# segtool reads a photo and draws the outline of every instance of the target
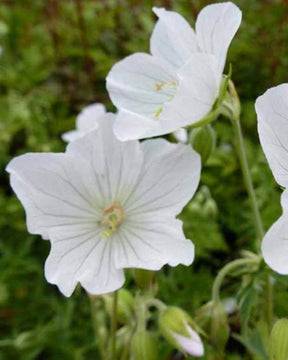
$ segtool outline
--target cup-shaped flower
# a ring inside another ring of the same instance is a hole
[[[272,226],[265,236],[262,243],[262,250],[265,261],[272,269],[282,274],[288,274],[288,182],[288,84],[282,84],[269,90],[257,99],[256,104],[256,110],[258,118],[258,131],[262,147],[274,176],[279,185],[286,188],[282,195],[281,201],[283,213],[279,220]]]
[[[241,11],[231,2],[207,5],[200,13],[196,22],[196,31],[193,30],[185,19],[177,13],[160,8],[152,8],[159,18],[152,34],[150,44],[151,55],[143,53],[136,53],[115,64],[108,75],[107,80],[107,87],[112,101],[119,110],[114,129],[116,136],[122,140],[128,140],[156,136],[169,133],[178,129],[198,122],[206,116],[211,111],[218,96],[228,48],[241,22]]]
[[[194,246],[190,240],[185,239],[181,221],[174,218],[193,195],[198,185],[200,174],[200,157],[188,146],[181,144],[172,144],[162,139],[146,141],[141,144],[137,141],[121,142],[113,136],[112,121],[104,120],[98,128],[77,140],[69,143],[65,153],[43,153],[25,154],[14,159],[7,165],[7,170],[10,174],[11,185],[26,210],[28,232],[39,235],[51,241],[51,251],[45,265],[45,275],[49,283],[57,284],[63,294],[70,297],[78,281],[90,294],[101,294],[113,291],[121,287],[124,281],[124,268],[141,268],[158,271],[165,263],[174,266],[179,264],[190,265],[194,257]]]
[[[76,119],[76,129],[67,132],[62,135],[62,139],[67,142],[75,140],[87,134],[88,132],[98,128],[99,122],[102,118],[111,117],[111,113],[107,113],[105,108],[103,104],[98,103],[94,103],[87,106],[80,112]]]

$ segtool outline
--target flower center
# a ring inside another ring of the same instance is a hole
[[[168,93],[172,95],[167,99],[168,102],[173,100],[174,94],[176,90],[177,85],[178,85],[176,81],[171,81],[169,82],[163,82],[155,83],[155,88],[157,92],[164,90],[165,90],[165,94],[166,92],[169,97]],[[163,109],[163,105],[161,105],[157,110],[154,115],[155,118],[157,119],[160,115],[161,114]]]
[[[118,228],[122,222],[124,218],[124,211],[122,206],[120,202],[116,200],[113,204],[104,209],[100,223],[107,228],[107,231],[105,231],[101,234],[106,238],[107,238],[117,231]]]

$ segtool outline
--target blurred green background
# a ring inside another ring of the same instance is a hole
[[[161,6],[178,11],[193,25],[198,12],[211,1],[199,0],[165,0],[159,1],[123,0],[0,0],[0,45],[3,51],[0,61],[0,314],[0,360],[33,360],[98,359],[90,317],[89,303],[84,292],[79,289],[70,299],[64,298],[55,287],[46,283],[43,273],[43,265],[49,250],[49,243],[27,233],[24,210],[10,188],[5,166],[12,157],[28,152],[62,151],[66,148],[59,135],[75,127],[75,117],[83,107],[93,102],[103,102],[109,110],[114,110],[105,89],[105,76],[116,61],[131,53],[149,51],[149,38],[156,19],[151,10],[152,6]],[[233,133],[228,120],[220,119],[213,125],[217,135],[217,147],[204,168],[198,194],[182,213],[186,235],[196,244],[196,260],[191,267],[166,268],[157,275],[159,286],[158,296],[169,305],[181,305],[193,316],[198,308],[210,299],[211,288],[216,272],[229,260],[239,257],[243,249],[254,249],[255,237],[252,218],[234,147]],[[269,87],[288,81],[288,0],[239,0],[234,2],[243,10],[243,21],[229,51],[228,61],[233,65],[233,78],[242,101],[242,122],[248,158],[266,229],[276,220],[281,211],[279,202],[280,190],[273,179],[258,141],[254,108],[255,99]],[[239,309],[230,319],[232,333],[227,348],[227,359],[266,359],[265,344],[261,343],[257,321],[262,300],[260,280],[255,277],[241,287],[238,279],[231,279],[224,284],[223,298],[235,297]],[[279,317],[288,315],[288,278],[275,275],[275,313]],[[168,344],[161,341],[158,359],[182,359]],[[126,287],[134,289],[133,281],[128,273]],[[248,330],[251,321],[258,329]],[[243,335],[243,327],[248,324],[248,329]],[[241,333],[240,343],[234,339]]]

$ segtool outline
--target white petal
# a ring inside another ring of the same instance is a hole
[[[45,239],[49,237],[49,228],[60,225],[67,226],[72,223],[93,223],[99,214],[99,210],[97,206],[91,198],[91,194],[84,185],[84,179],[85,175],[78,170],[81,169],[81,162],[75,164],[66,159],[64,154],[44,154],[27,154],[14,159],[7,165],[7,170],[11,175],[11,186],[21,201],[26,211],[27,219],[27,226],[30,233],[42,235]]]
[[[178,334],[177,333],[173,333],[173,335],[176,340],[179,344],[183,351],[194,357],[200,357],[204,355],[204,347],[200,337],[197,332],[196,332],[187,325],[187,329],[190,335],[190,337],[189,338]]]
[[[67,142],[71,142],[84,136],[89,132],[93,130],[98,129],[100,120],[107,119],[107,121],[115,116],[113,115],[115,114],[107,113],[106,112],[104,105],[97,103],[85,107],[77,117],[76,122],[76,130],[68,131],[62,135],[62,139]]]
[[[104,105],[99,103],[97,103],[86,106],[77,117],[76,122],[76,126],[80,131],[87,132],[92,130],[98,127],[98,120],[106,114],[106,110]]]
[[[87,133],[77,130],[72,130],[67,132],[66,132],[61,135],[62,139],[66,142],[71,142],[75,140],[80,138],[86,134]]]
[[[242,14],[239,8],[234,4],[230,2],[226,2],[222,3],[212,4],[205,7],[199,14],[196,23],[196,31],[198,43],[202,51],[206,53],[213,54],[218,58],[219,69],[222,74],[226,59],[226,57],[229,46],[240,25],[242,17]]]
[[[182,127],[196,123],[206,116],[211,111],[215,101],[217,99],[221,82],[221,74],[217,68],[217,60],[213,55],[201,54],[193,54],[188,63],[181,68],[178,73],[181,79],[175,96],[172,101],[166,103],[160,116],[159,120],[165,130],[164,134],[176,130]]]
[[[258,117],[258,130],[262,146],[276,181],[283,187],[288,187],[288,84],[283,84],[270,89],[263,95],[258,98],[256,102],[256,110]]]
[[[150,118],[154,118],[162,104],[173,96],[175,89],[175,85],[162,86],[161,83],[169,84],[173,84],[177,82],[175,74],[170,71],[168,67],[156,58],[150,55],[141,53],[138,53],[127,57],[113,66],[107,77],[107,88],[111,99],[115,106],[121,109],[125,109]]]
[[[139,268],[153,270],[159,270],[163,265],[168,264],[172,266],[176,266],[180,264],[190,265],[194,258],[194,246],[192,242],[185,239],[182,228],[182,222],[172,217],[166,216],[162,216],[158,214],[157,216],[146,215],[136,216],[128,216],[122,225],[117,235],[116,249],[115,254],[115,263],[117,268]]]
[[[188,139],[188,133],[186,129],[184,128],[179,128],[181,129],[176,130],[173,134],[177,141],[181,143],[187,143]]]
[[[166,129],[162,127],[163,123],[158,120],[148,118],[126,110],[120,110],[116,117],[114,125],[114,132],[117,138],[122,141],[132,140],[145,138],[157,136],[165,133]]]
[[[67,148],[67,154],[73,157],[83,158],[87,160],[86,166],[88,171],[92,172],[91,176],[98,186],[106,203],[102,204],[104,208],[110,205],[117,200],[121,202],[128,197],[138,180],[142,166],[143,160],[143,155],[138,141],[121,142],[113,136],[112,127],[112,122],[106,121],[102,121],[99,129],[86,135],[85,138],[70,143]],[[89,188],[93,186],[92,183]]]
[[[265,262],[275,271],[281,274],[288,274],[288,207],[283,207],[283,214],[274,224],[269,230],[266,234],[262,242],[262,251]],[[282,204],[286,206],[288,205],[287,202],[288,192],[287,190],[283,193],[282,197],[286,198],[286,202],[282,200]]]
[[[81,228],[68,234],[59,228],[53,231],[52,236],[54,240],[52,243],[51,252],[45,264],[45,276],[50,283],[56,284],[64,295],[69,296],[71,295],[78,281],[86,290],[92,294],[102,294],[114,291],[120,288],[124,282],[124,272],[115,268],[113,256],[113,238],[105,239],[101,234],[101,230],[98,229],[91,232],[85,232]]]
[[[167,11],[162,8],[153,8],[154,13],[155,12],[159,19],[154,28],[150,42],[150,47],[152,55],[166,61],[168,63],[176,70],[185,64],[189,59],[193,52],[199,51],[199,49],[194,31],[183,17],[178,13],[171,11]]]
[[[143,150],[145,155],[144,164],[139,181],[123,205],[128,213],[134,214],[153,213],[160,211],[164,213],[172,214],[174,216],[180,212],[185,204],[189,201],[195,192],[199,182],[201,166],[200,156],[189,146],[181,144],[172,144],[163,140],[148,140],[141,144]],[[157,151],[151,151],[150,146],[154,149],[160,149],[158,155]]]

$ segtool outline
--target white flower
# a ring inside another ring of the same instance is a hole
[[[194,247],[191,241],[185,239],[181,221],[175,218],[194,193],[198,185],[200,174],[200,157],[188,146],[181,144],[172,144],[162,139],[151,140],[140,143],[138,141],[120,142],[113,136],[112,122],[105,119],[98,128],[68,145],[65,153],[31,153],[15,158],[8,164],[7,169],[11,176],[11,185],[26,210],[28,232],[39,235],[51,241],[51,251],[45,265],[45,276],[50,283],[57,284],[63,294],[70,297],[78,281],[90,293],[99,294],[113,291],[121,287],[124,282],[124,268],[139,268],[158,270],[165,264],[175,266],[180,263],[187,265],[192,263],[194,256]]]
[[[262,250],[265,261],[272,269],[282,274],[288,274],[288,181],[288,84],[283,84],[270,89],[263,95],[258,98],[256,102],[256,110],[258,117],[258,129],[261,143],[271,169],[276,180],[280,186],[286,188],[282,195],[281,201],[283,213],[279,220],[272,226],[265,236],[262,243]]]
[[[204,347],[200,337],[197,332],[192,329],[187,323],[186,325],[186,329],[190,336],[189,337],[185,336],[172,332],[172,336],[174,337],[182,351],[189,354],[190,355],[196,357],[200,357],[204,355]]]
[[[117,137],[122,140],[127,140],[162,135],[199,121],[210,112],[218,96],[228,48],[241,22],[241,12],[233,3],[225,2],[206,6],[200,13],[196,22],[196,33],[189,25],[184,18],[177,13],[160,8],[152,8],[159,18],[152,34],[150,45],[151,55],[143,53],[137,53],[128,57],[114,65],[107,77],[107,86],[112,102],[119,108],[119,113],[116,119],[114,130]]]
[[[114,116],[114,115],[110,113],[106,113],[106,110],[103,104],[97,103],[89,105],[82,110],[76,119],[76,130],[68,131],[62,135],[62,139],[67,142],[73,141],[85,135],[90,131],[98,128],[98,124],[101,119]]]

